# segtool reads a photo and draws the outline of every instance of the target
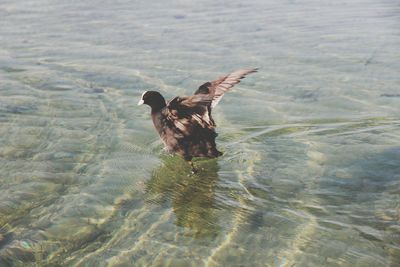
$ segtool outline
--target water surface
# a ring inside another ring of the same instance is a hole
[[[399,266],[400,262],[400,7],[396,0],[317,1],[167,1],[18,1],[2,0],[0,7],[0,266]],[[218,146],[225,154],[216,160],[198,160],[199,173],[191,176],[189,166],[180,158],[163,154],[162,145],[151,123],[148,108],[135,106],[143,90],[158,90],[168,98],[193,93],[202,83],[242,67],[260,67],[260,72],[251,75],[225,97],[214,111],[219,133]]]

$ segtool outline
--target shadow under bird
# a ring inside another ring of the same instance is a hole
[[[252,69],[241,69],[219,78],[213,81],[205,83],[198,88],[192,96],[178,96],[167,102],[159,92],[155,91],[144,91],[138,105],[146,104],[151,107],[151,116],[155,127],[165,145],[167,151],[180,155],[192,166],[192,172],[197,172],[192,161],[192,157],[203,157],[214,158],[223,154],[217,150],[215,140],[217,136],[215,129],[216,125],[211,115],[212,109],[219,103],[225,92],[229,91],[232,87],[248,74],[256,72],[256,68]]]

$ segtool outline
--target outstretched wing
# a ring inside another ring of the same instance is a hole
[[[245,77],[248,74],[252,73],[257,72],[257,68],[252,69],[244,69],[238,70],[227,75],[219,78],[216,80],[209,82],[207,82],[200,86],[194,95],[208,95],[212,96],[211,109],[215,107],[221,99],[225,92],[229,91],[233,86],[239,83],[241,79]]]
[[[212,101],[212,97],[208,95],[195,95],[188,97],[176,97],[167,103],[167,108],[162,111],[164,116],[170,125],[173,125],[178,131],[182,137],[191,135],[203,129],[214,131],[215,125],[213,120],[209,117],[208,108]]]

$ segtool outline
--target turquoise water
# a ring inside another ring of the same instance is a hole
[[[2,0],[0,7],[0,266],[399,266],[400,260],[400,6],[395,0],[316,1],[172,1],[18,1]],[[196,160],[201,172],[189,176],[190,168],[183,160],[163,153],[162,144],[153,128],[148,108],[135,106],[143,90],[159,90],[166,98],[193,93],[202,83],[243,67],[259,67],[259,72],[251,75],[224,97],[213,113],[218,126],[218,146],[225,154],[216,160]]]

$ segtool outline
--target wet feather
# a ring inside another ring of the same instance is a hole
[[[218,104],[225,92],[229,91],[232,87],[248,74],[258,71],[256,69],[242,69],[222,77],[210,82],[206,82],[197,89],[194,95],[190,96],[179,96],[166,103],[161,94],[155,91],[148,91],[143,93],[139,104],[148,104],[152,109],[151,114],[154,125],[164,143],[167,150],[181,156],[186,160],[190,161],[194,157],[205,157],[214,158],[223,154],[217,150],[215,140],[217,136],[215,129],[216,126],[211,114],[212,109]]]

